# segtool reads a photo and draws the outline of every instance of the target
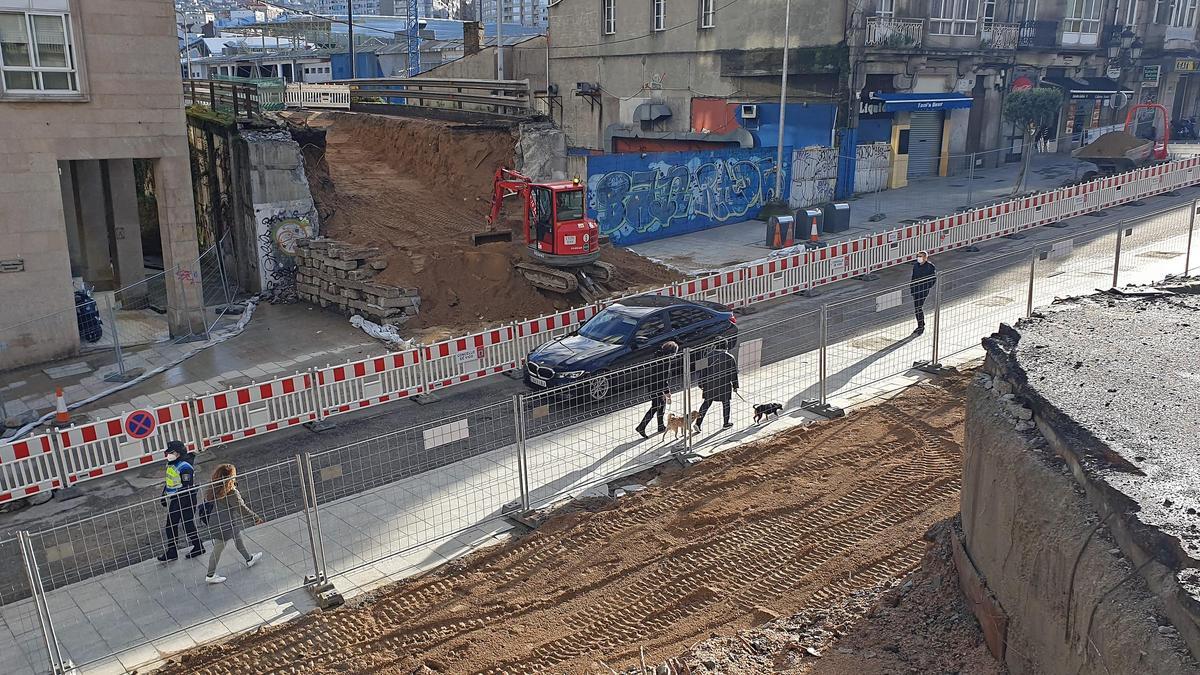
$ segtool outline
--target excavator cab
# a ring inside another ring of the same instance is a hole
[[[586,216],[584,187],[578,180],[531,184],[530,197],[527,203],[526,238],[531,257],[547,264],[558,267],[570,267],[594,263],[600,256],[599,246],[598,225]]]

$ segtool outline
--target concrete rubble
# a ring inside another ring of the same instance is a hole
[[[386,268],[388,263],[378,248],[353,245],[326,238],[298,240],[296,257],[298,266],[296,290],[301,300],[325,307],[333,307],[345,313],[361,315],[367,319],[382,326],[399,326],[417,315],[420,307],[419,290],[382,284],[373,280],[376,274]]]

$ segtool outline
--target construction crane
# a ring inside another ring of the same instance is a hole
[[[585,187],[578,179],[567,181],[535,182],[529,177],[510,169],[498,168],[495,172],[491,210],[487,218],[488,231],[472,236],[475,245],[512,240],[513,234],[510,229],[496,230],[504,198],[518,195],[525,206],[522,226],[527,260],[514,264],[524,277],[535,287],[561,293],[578,292],[590,301],[607,292],[600,286],[613,278],[616,268],[600,261],[599,228],[597,223],[587,217]]]
[[[407,48],[408,74],[411,78],[419,75],[421,71],[419,40],[420,25],[418,7],[419,0],[408,0]]]

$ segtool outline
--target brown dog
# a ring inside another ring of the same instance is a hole
[[[670,414],[668,416],[666,427],[662,433],[664,437],[668,432],[673,431],[675,439],[678,439],[681,434],[686,433],[693,427],[699,412],[693,411],[686,417],[680,415]]]

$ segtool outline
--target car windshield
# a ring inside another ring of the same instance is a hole
[[[580,220],[584,218],[583,199],[583,189],[577,189],[568,191],[558,192],[556,196],[557,202],[557,220],[560,222],[567,221]]]
[[[637,319],[633,317],[614,310],[610,308],[602,311],[585,324],[579,331],[581,336],[597,341],[615,345],[627,342],[637,326]]]

